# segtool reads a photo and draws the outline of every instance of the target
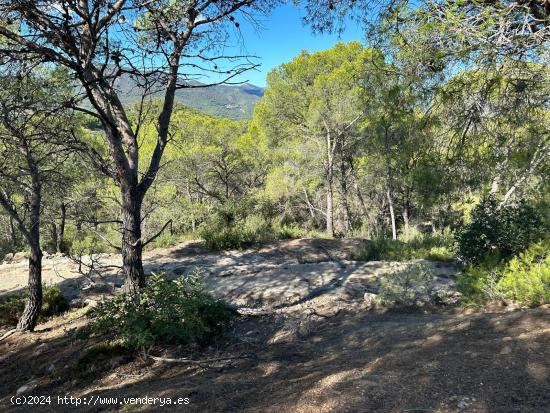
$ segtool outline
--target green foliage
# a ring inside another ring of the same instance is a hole
[[[510,299],[532,305],[537,305],[550,302],[550,240],[532,245],[529,249],[515,257],[507,264],[498,283],[498,288]]]
[[[540,240],[544,233],[544,228],[542,218],[536,209],[522,201],[517,204],[499,208],[498,202],[495,197],[489,196],[476,206],[472,212],[471,222],[463,227],[457,234],[457,241],[458,253],[461,259],[470,264],[479,264],[488,254],[497,255],[503,259],[508,259],[526,248],[532,243]]]
[[[428,295],[431,287],[432,274],[423,267],[418,265],[395,274],[390,274],[383,276],[380,282],[379,297],[383,303],[390,303],[401,306],[409,307],[414,306],[421,297]]]
[[[103,360],[112,358],[114,356],[122,356],[128,354],[128,349],[121,340],[112,340],[99,343],[92,346],[83,351],[79,356],[77,363],[78,368],[85,368],[90,365],[101,363]]]
[[[43,305],[40,313],[40,317],[42,320],[49,317],[61,314],[69,309],[69,305],[60,288],[56,286],[50,286],[43,289]],[[25,308],[26,298],[26,294],[17,294],[8,297],[2,301],[0,301],[0,326],[12,326],[16,325]]]
[[[213,215],[200,228],[199,232],[201,237],[205,240],[207,247],[213,250],[218,250],[237,249],[253,245],[258,245],[275,239],[275,234],[269,222],[263,215],[256,212],[250,212],[244,202],[242,203],[228,203],[219,207]]]
[[[68,302],[64,296],[62,291],[59,287],[55,286],[50,286],[43,289],[43,305],[41,311],[41,317],[49,317],[57,315],[62,313],[68,310],[69,306]]]
[[[290,239],[295,239],[303,237],[306,235],[306,232],[301,228],[295,224],[285,225],[279,227],[277,231],[277,235],[279,239],[287,240]]]
[[[432,270],[421,264],[416,264],[396,273],[388,274],[384,275],[380,281],[380,287],[378,293],[378,298],[385,306],[410,307],[420,307],[426,305],[436,305],[442,303],[447,302],[449,297],[446,291],[434,288]]]
[[[164,274],[154,274],[149,278],[147,287],[138,294],[132,295],[120,295],[102,302],[90,312],[90,332],[109,335],[121,340],[127,346],[134,349],[147,349],[158,343],[197,343],[201,345],[207,345],[227,327],[231,319],[231,315],[225,304],[215,299],[205,291],[198,272],[174,281],[168,280]]]
[[[22,314],[25,306],[25,297],[22,295],[14,295],[8,297],[0,302],[0,326],[13,326],[17,324],[19,318]]]
[[[504,297],[496,287],[500,275],[500,271],[496,263],[495,257],[488,256],[484,262],[477,266],[468,265],[465,269],[457,278],[457,289],[463,296],[462,301],[465,303],[481,303],[487,301],[502,299]]]
[[[488,256],[479,266],[468,266],[464,272],[460,275],[457,281],[457,287],[463,295],[466,302],[482,303],[482,302],[505,298],[528,305],[537,305],[550,302],[550,241],[546,240],[533,245],[523,252],[518,254],[505,264],[500,261],[494,256]]]
[[[372,240],[365,240],[361,246],[352,252],[351,257],[353,260],[366,261],[378,261],[382,260],[393,261],[402,261],[414,259],[424,259],[434,261],[450,262],[454,260],[454,255],[449,237],[444,235],[419,235],[407,241],[395,240],[384,238],[376,238]]]

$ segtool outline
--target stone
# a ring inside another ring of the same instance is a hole
[[[33,356],[37,356],[41,354],[47,350],[48,346],[46,343],[42,343],[37,347],[33,353]]]
[[[13,256],[12,261],[16,263],[24,261],[27,257],[27,253],[25,252],[18,252]]]
[[[16,390],[16,395],[19,396],[19,395],[28,391],[31,390],[36,387],[36,379],[34,379],[20,387]]]
[[[365,292],[364,295],[364,300],[365,304],[368,309],[375,308],[378,302],[378,298],[377,294],[372,293],[368,292]]]
[[[4,263],[6,264],[11,263],[14,257],[14,255],[13,253],[9,253],[5,255],[3,262]]]
[[[499,354],[503,355],[507,355],[512,353],[512,348],[509,346],[505,346],[500,352]]]

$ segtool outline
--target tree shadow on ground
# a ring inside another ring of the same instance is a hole
[[[484,313],[469,315],[386,312],[382,314],[366,313],[343,313],[330,319],[304,319],[296,331],[281,336],[281,329],[289,320],[270,318],[243,319],[236,322],[237,333],[234,341],[225,344],[225,354],[255,353],[257,358],[203,366],[142,362],[129,369],[130,380],[115,380],[112,371],[98,372],[97,377],[71,383],[56,383],[38,387],[33,394],[58,394],[60,389],[71,394],[104,397],[189,397],[191,405],[172,407],[169,411],[226,412],[514,412],[540,413],[550,410],[550,314],[547,308],[505,313]],[[21,383],[10,383],[9,376],[16,376],[16,364],[29,369],[28,379],[44,368],[45,361],[57,355],[55,351],[71,346],[65,337],[49,344],[52,354],[33,355],[36,345],[22,346],[1,365],[3,372],[1,401],[7,411],[28,411],[28,407],[9,406],[9,398]],[[121,406],[80,406],[78,411],[117,411]],[[157,411],[163,410],[158,406],[126,406],[124,410]],[[62,406],[52,406],[50,411],[64,411]],[[66,359],[76,356],[68,351]],[[204,351],[203,358],[214,350]]]

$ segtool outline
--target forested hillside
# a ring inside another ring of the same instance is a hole
[[[195,81],[189,82],[192,88],[185,88],[177,90],[175,98],[178,103],[200,111],[212,116],[238,120],[251,118],[254,106],[263,95],[263,89],[247,83],[234,85],[216,85],[210,86],[207,84]],[[118,80],[117,87],[120,91],[124,104],[130,106],[138,104],[143,94],[143,89],[134,81],[128,76],[123,76]],[[162,94],[158,90],[150,94],[149,98],[160,98]]]

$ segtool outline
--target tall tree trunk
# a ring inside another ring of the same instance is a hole
[[[372,221],[362,193],[361,189],[359,185],[359,181],[357,176],[355,170],[353,163],[353,159],[349,158],[348,162],[350,167],[350,171],[353,179],[353,184],[355,191],[360,203],[363,213],[368,221]]]
[[[388,185],[386,193],[389,209],[391,222],[392,232],[392,239],[395,240],[397,239],[396,223],[394,209],[391,189]]]
[[[42,298],[43,300],[41,275],[42,267],[42,252],[39,245],[31,246],[29,261],[28,288],[28,296],[25,308],[17,326],[17,330],[22,331],[34,331],[42,305]]]
[[[190,187],[189,182],[187,182],[186,187],[188,198],[190,205],[192,205],[193,201],[193,195],[192,195]],[[195,214],[194,211],[191,217],[191,224],[193,234],[195,231],[196,233],[196,223]]]
[[[392,239],[395,240],[397,239],[396,223],[393,202],[392,176],[392,171],[390,155],[391,156],[390,150],[389,135],[389,131],[387,127],[385,129],[385,142],[386,156],[387,178],[387,184],[386,195],[388,203],[390,215],[392,231]]]
[[[53,221],[50,226],[50,231],[52,239],[52,245],[55,250],[55,252],[59,252],[58,249],[59,241],[59,237],[56,223]]]
[[[42,253],[40,245],[40,225],[41,203],[41,185],[40,174],[37,166],[29,151],[27,153],[28,163],[32,181],[32,191],[30,205],[30,220],[28,230],[25,232],[27,241],[30,247],[28,285],[28,296],[23,314],[19,320],[17,327],[18,331],[33,331],[38,319],[39,314],[42,306],[42,281],[41,277],[42,265]],[[19,227],[23,228],[22,220]]]
[[[327,189],[326,187],[327,192],[326,197],[326,232],[330,237],[334,236],[334,190],[333,185],[334,177],[333,179],[334,171],[333,172],[334,164],[334,145],[332,141],[330,131],[327,130],[326,138],[327,152],[327,161],[325,175]]]
[[[410,193],[411,191],[409,187],[407,186],[405,190],[405,196],[403,209],[402,214],[404,225],[405,238],[409,241],[410,231]]]
[[[327,208],[326,215],[327,213],[326,222],[326,231],[329,236],[334,236],[334,219],[333,196],[333,185],[332,178],[327,177],[327,189],[326,210]]]
[[[406,203],[402,212],[403,222],[404,220],[404,227],[405,237],[408,241],[409,239],[410,232],[409,213],[409,208],[407,204]]]
[[[17,234],[15,229],[15,225],[13,217],[10,214],[9,219],[9,226],[11,241],[11,251],[14,255],[17,251]]]
[[[143,242],[141,238],[141,197],[135,188],[130,187],[122,193],[122,254],[124,277],[124,290],[126,293],[133,294],[139,291],[145,284],[145,279],[142,261],[142,256]]]
[[[57,253],[60,253],[64,252],[64,236],[66,221],[66,205],[65,203],[61,203],[60,209],[61,215],[59,230],[57,239],[56,250]]]
[[[342,155],[340,162],[340,183],[341,189],[342,203],[344,214],[344,227],[347,235],[352,228],[353,225],[352,220],[352,216],[349,204],[348,195],[347,175],[345,165],[345,160]]]

